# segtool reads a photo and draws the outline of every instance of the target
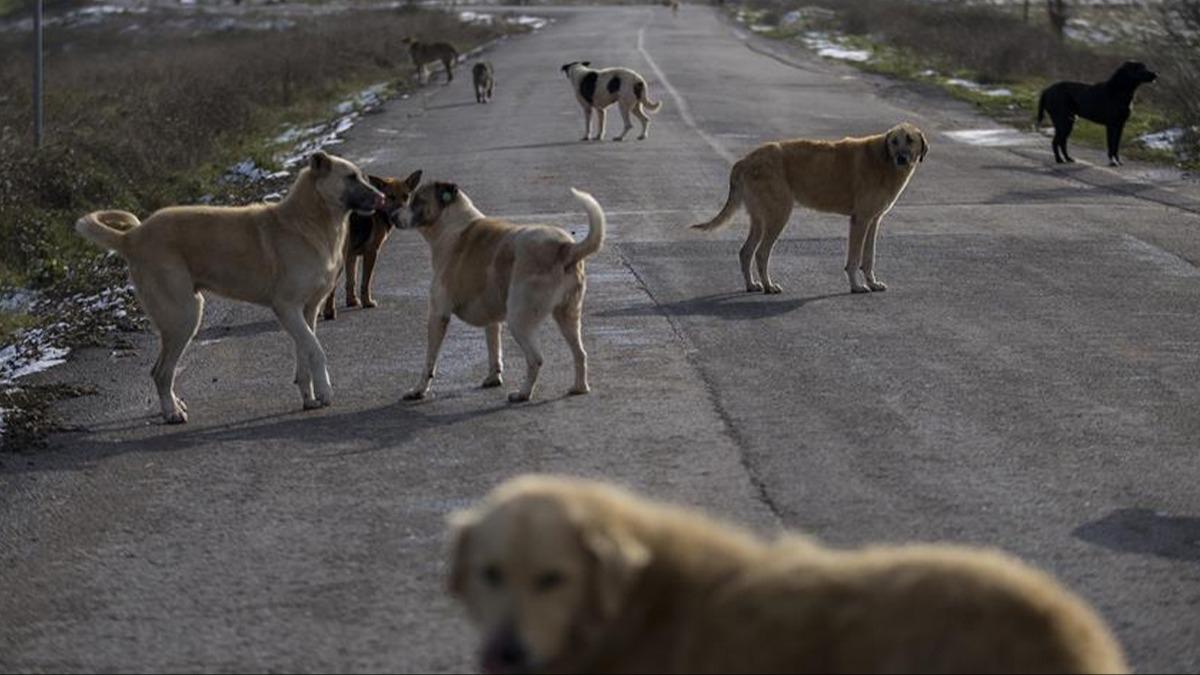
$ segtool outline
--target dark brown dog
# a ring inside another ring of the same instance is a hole
[[[368,176],[369,183],[385,195],[386,204],[369,215],[353,214],[350,219],[343,252],[343,268],[346,279],[346,307],[374,308],[377,304],[371,294],[371,284],[378,255],[392,228],[390,214],[407,206],[410,198],[420,182],[422,172],[418,170],[405,179],[386,177]],[[323,316],[327,320],[336,319],[335,290],[330,292],[325,302]],[[359,257],[363,257],[363,271],[361,279],[360,292],[356,294],[355,287]]]

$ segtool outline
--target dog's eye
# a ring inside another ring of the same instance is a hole
[[[894,145],[898,145],[899,141],[899,139],[895,137],[894,136],[891,140],[891,144]]]
[[[504,577],[502,572],[496,565],[487,565],[482,571],[482,577],[486,584],[493,588],[498,588],[504,583]]]
[[[906,142],[911,144],[913,141],[913,139],[911,135],[906,135]]]
[[[561,586],[566,579],[562,573],[555,571],[550,571],[538,575],[534,581],[535,589],[540,592],[547,592],[555,589]]]

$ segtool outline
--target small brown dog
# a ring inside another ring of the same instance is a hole
[[[368,176],[369,183],[385,195],[386,204],[369,215],[351,214],[343,255],[342,271],[345,275],[346,307],[356,307],[361,306],[365,308],[372,308],[378,306],[371,294],[371,286],[378,255],[392,228],[390,213],[407,206],[410,197],[419,184],[422,172],[418,170],[405,179],[386,177]],[[323,318],[329,321],[336,318],[335,291],[331,291],[324,304]],[[358,277],[357,266],[359,256],[363,259],[363,267],[360,292],[356,293],[355,286]]]
[[[834,550],[792,535],[770,543],[742,530],[599,483],[565,478],[529,476],[506,482],[475,509],[455,515],[450,587],[485,634],[483,672],[620,673],[1093,673],[1128,672],[1121,650],[1105,624],[1083,601],[1047,576],[1002,553],[954,546],[911,546]]]
[[[906,122],[878,135],[830,142],[799,139],[763,144],[735,163],[731,171],[728,199],[719,214],[711,220],[691,227],[710,231],[724,226],[743,203],[750,216],[750,232],[739,253],[747,292],[781,293],[781,287],[771,281],[768,266],[773,246],[786,226],[795,203],[815,210],[850,216],[850,228],[845,270],[853,293],[887,290],[886,285],[876,279],[874,269],[876,240],[881,219],[888,213],[929,151],[926,137],[918,128]],[[757,265],[758,280],[750,264]],[[857,276],[861,268],[865,284]]]

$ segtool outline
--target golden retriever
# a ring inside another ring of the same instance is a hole
[[[536,332],[545,317],[552,314],[575,359],[575,382],[570,395],[589,393],[587,358],[580,335],[582,305],[586,284],[584,260],[600,250],[604,239],[606,216],[591,194],[571,189],[588,213],[589,232],[583,241],[576,243],[569,234],[557,227],[536,225],[522,226],[485,216],[455,184],[439,182],[419,187],[407,208],[396,213],[398,229],[417,229],[430,245],[433,271],[429,302],[427,363],[418,385],[404,396],[405,401],[426,398],[435,374],[439,352],[452,314],[473,326],[484,327],[489,355],[489,373],[482,386],[486,388],[502,385],[501,326],[507,320],[512,335],[524,353],[528,372],[521,388],[507,397],[512,403],[528,401],[532,397],[543,361]]]
[[[118,253],[126,260],[139,301],[159,333],[161,348],[152,372],[165,422],[175,424],[187,422],[187,407],[174,391],[177,364],[201,324],[204,302],[202,291],[271,308],[296,345],[295,383],[300,387],[304,410],[328,406],[333,398],[324,350],[315,335],[316,316],[323,300],[331,293],[341,264],[348,217],[353,212],[368,214],[385,204],[385,196],[371,185],[358,167],[346,160],[317,151],[299,175],[285,199],[278,203],[236,207],[182,206],[158,210],[143,223],[135,215],[122,211],[97,211],[78,219],[76,232],[95,243]]]
[[[840,552],[792,535],[771,542],[689,511],[646,500],[598,482],[530,475],[502,484],[478,507],[452,516],[453,546],[449,586],[484,633],[483,665],[486,672],[633,673],[821,672],[826,673],[1091,673],[1128,671],[1120,648],[1101,619],[1081,600],[1047,576],[999,552],[950,546],[875,547]]]
[[[905,122],[882,134],[833,142],[798,139],[764,144],[752,151],[732,166],[728,198],[717,217],[691,227],[711,231],[725,225],[743,204],[750,217],[750,231],[739,255],[747,292],[781,293],[782,288],[771,280],[768,267],[773,246],[787,224],[795,203],[815,210],[850,216],[850,228],[845,270],[853,293],[884,291],[888,287],[875,277],[875,245],[881,219],[888,213],[929,151],[925,135],[914,126]],[[857,277],[861,268],[863,282]],[[752,265],[757,266],[757,280]]]

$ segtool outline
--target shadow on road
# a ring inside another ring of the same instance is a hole
[[[582,145],[586,145],[584,141],[578,140],[571,141],[549,142],[520,145],[500,146],[496,147],[484,148],[476,152],[493,152],[513,150],[517,150],[536,149],[558,147]]]
[[[251,337],[272,332],[282,332],[282,329],[276,320],[271,319],[244,324],[230,325],[216,325],[205,328],[199,331],[193,341],[215,340],[229,338]]]
[[[1193,517],[1160,515],[1149,509],[1124,509],[1115,511],[1101,519],[1081,526],[1074,530],[1073,535],[1086,542],[1119,552],[1151,555],[1172,560],[1200,563],[1200,518]]]
[[[595,313],[600,317],[624,317],[668,315],[675,316],[704,316],[730,320],[750,320],[774,317],[789,313],[813,302],[850,296],[850,292],[820,295],[798,298],[790,298],[743,292],[730,292],[659,304],[653,303]]]

